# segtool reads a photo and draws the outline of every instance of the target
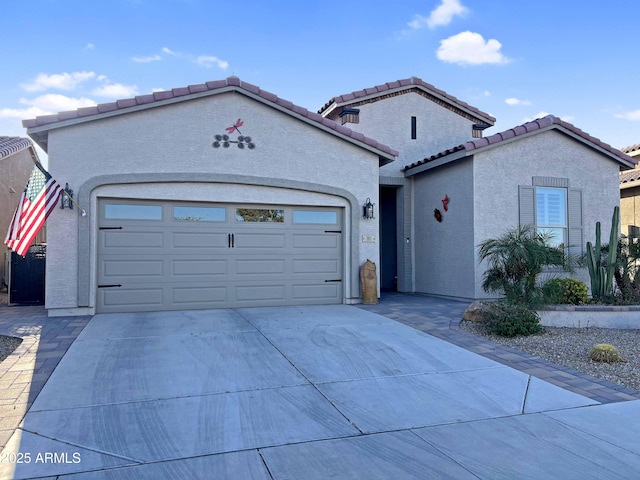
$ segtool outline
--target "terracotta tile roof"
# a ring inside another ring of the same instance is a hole
[[[37,129],[36,132],[29,132],[32,137],[38,132],[44,131],[64,125],[55,125],[63,122],[90,121],[106,115],[124,114],[145,106],[159,106],[179,100],[188,100],[202,95],[236,91],[256,97],[295,116],[302,117],[309,121],[330,130],[342,135],[355,142],[380,151],[390,158],[398,155],[397,151],[335,122],[281,98],[252,84],[242,81],[237,77],[232,76],[224,80],[213,81],[155,93],[79,109],[73,111],[61,112],[53,115],[39,116],[34,119],[22,120],[23,127],[30,129]]]
[[[632,154],[630,153],[640,154],[640,144],[637,144],[622,148],[621,151],[626,154]]]
[[[410,78],[391,82],[354,92],[334,97],[327,102],[318,112],[322,114],[333,105],[347,105],[359,102],[365,97],[371,97],[382,96],[397,91],[418,88],[448,103],[453,106],[470,113],[479,119],[493,125],[496,120],[494,117],[476,108],[441,90],[417,77]]]
[[[639,180],[640,180],[640,170],[636,169],[631,170],[626,172],[622,172],[620,175],[620,184],[625,184],[635,182]]]
[[[26,138],[18,137],[0,136],[0,159],[12,155],[32,146],[33,145],[30,139]]]
[[[637,160],[629,156],[617,149],[588,134],[571,124],[560,119],[552,115],[547,116],[490,136],[473,140],[413,163],[403,168],[405,172],[411,169],[445,157],[454,153],[462,151],[469,153],[484,147],[492,147],[508,141],[516,137],[537,131],[548,130],[554,128],[562,129],[578,137],[583,141],[597,148],[606,152],[615,159],[619,161],[624,167],[630,168],[637,163]]]

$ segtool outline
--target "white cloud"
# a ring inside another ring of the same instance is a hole
[[[509,98],[505,99],[505,103],[511,106],[516,106],[520,105],[524,106],[528,106],[532,105],[532,102],[527,100],[521,100],[517,98]]]
[[[68,91],[74,90],[79,83],[86,81],[95,77],[97,75],[93,72],[89,72],[83,71],[81,72],[65,73],[48,75],[43,73],[39,74],[36,78],[29,82],[19,85],[25,90],[31,92],[42,91],[50,89],[56,89]]]
[[[95,101],[91,99],[82,97],[80,98],[69,97],[61,94],[46,94],[29,100],[21,98],[20,103],[45,110],[51,112],[55,112],[71,110],[75,110],[79,108],[87,107],[96,105]]]
[[[0,109],[0,118],[7,118],[28,119],[43,115],[51,114],[52,112],[41,109],[37,107],[31,107],[23,109],[16,109],[6,108]]]
[[[206,56],[197,56],[196,63],[202,66],[209,68],[215,65],[222,70],[226,70],[228,67],[228,61],[221,60],[214,56]]]
[[[132,97],[138,94],[138,87],[135,85],[125,85],[117,83],[113,84],[107,84],[103,86],[97,88],[92,91],[92,94],[103,97],[114,98],[114,99]]]
[[[614,117],[617,118],[633,121],[640,121],[640,109],[637,110],[625,112],[619,114],[615,114]]]
[[[95,45],[92,43],[88,43],[85,47],[85,49],[89,50],[93,50],[95,49]]]
[[[144,57],[132,57],[132,60],[137,63],[146,63],[163,60],[162,59],[161,55],[156,54],[156,55]]]
[[[445,26],[452,22],[454,16],[462,16],[468,12],[468,9],[461,4],[460,0],[442,0],[442,3],[432,11],[428,18],[418,14],[408,23],[408,26],[414,29],[420,29],[426,26],[427,27],[432,29],[438,26]]]
[[[454,63],[462,65],[499,64],[507,63],[511,61],[500,52],[502,45],[498,40],[494,39],[486,40],[478,33],[469,31],[465,31],[440,41],[440,46],[437,51],[437,57],[441,60],[448,63]]]
[[[168,48],[167,47],[163,47],[162,50],[162,52],[173,56],[176,56],[177,54]]]

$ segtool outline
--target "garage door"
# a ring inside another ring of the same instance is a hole
[[[342,209],[286,206],[205,204],[171,202],[146,202],[104,199],[99,201],[97,312],[119,312],[198,309],[229,307],[342,303],[343,295],[342,268]]]

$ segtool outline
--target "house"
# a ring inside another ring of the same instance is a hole
[[[640,238],[640,168],[637,164],[634,170],[620,172],[620,204],[621,234],[634,238]],[[640,144],[636,144],[622,149],[623,152],[637,160],[640,160]]]
[[[23,192],[34,166],[34,162],[38,160],[37,152],[30,139],[20,137],[0,136],[0,232],[3,242]],[[0,249],[0,287],[8,285],[8,267],[10,250],[2,243]],[[43,243],[45,236],[43,228],[36,237],[36,243]]]
[[[618,171],[634,167],[634,159],[552,116],[483,139],[482,131],[496,123],[493,117],[414,77],[333,98],[315,114],[235,77],[23,121],[31,138],[49,153],[50,173],[60,182],[69,183],[86,215],[59,209],[49,217],[47,275],[57,279],[47,283],[47,306],[50,315],[103,312],[360,302],[359,268],[368,258],[380,265],[380,288],[464,298],[484,297],[479,287],[482,270],[477,261],[476,244],[523,220],[558,231],[560,242],[583,245],[598,220],[606,219],[618,201]]]
[[[365,200],[378,203],[378,169],[396,158],[394,149],[232,76],[227,79],[24,121],[30,135],[49,155],[50,174],[60,182],[69,183],[86,215],[74,211],[57,209],[48,219],[47,277],[56,277],[47,283],[46,307],[51,315],[105,312],[358,302],[360,297],[359,267],[368,259],[378,262],[378,218],[363,218]]]
[[[483,130],[495,124],[494,118],[415,77],[332,98],[319,112],[356,130],[379,140],[399,151],[397,161],[380,168],[381,234],[381,284],[390,288],[396,274],[398,290],[472,299],[487,297],[481,286],[485,266],[479,263],[476,245],[520,224],[533,224],[542,230],[556,232],[557,243],[568,245],[571,253],[580,254],[587,240],[593,239],[596,221],[601,221],[605,230],[614,206],[618,204],[618,173],[635,165],[634,159],[556,117],[550,116],[483,138]],[[588,280],[587,272],[579,272],[584,280]]]

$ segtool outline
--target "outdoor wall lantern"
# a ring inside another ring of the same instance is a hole
[[[69,188],[69,186],[67,182],[65,185],[64,193],[60,195],[60,208],[63,209],[68,208],[72,210],[73,208],[73,200],[72,202],[73,194],[73,190]]]
[[[369,197],[366,200],[366,202],[363,207],[363,217],[366,219],[374,219],[374,204],[372,204]]]

